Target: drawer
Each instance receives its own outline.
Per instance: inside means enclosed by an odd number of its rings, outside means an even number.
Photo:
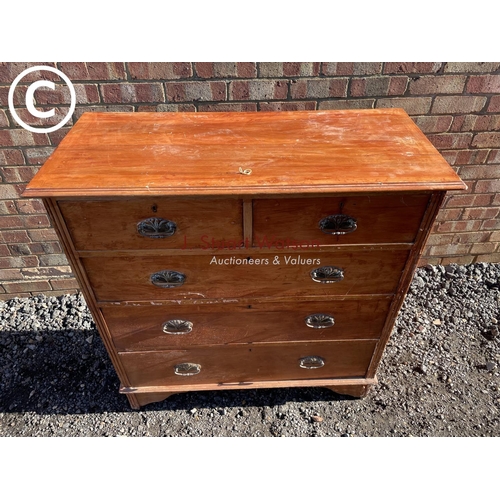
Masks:
[[[232,256],[192,255],[176,255],[157,257],[87,257],[82,259],[96,297],[100,301],[154,300],[205,299],[251,297],[287,297],[370,294],[392,294],[396,289],[409,253],[407,249],[386,249],[371,250],[361,249],[350,251],[339,250],[319,253],[280,255],[269,254]],[[280,264],[273,265],[274,258],[279,258]]]
[[[157,249],[192,248],[207,248],[213,239],[217,241],[223,240],[234,246],[239,246],[243,239],[242,216],[242,201],[235,199],[219,199],[215,202],[206,199],[140,198],[123,201],[116,200],[98,201],[59,201],[58,203],[77,250]]]
[[[187,385],[209,383],[241,383],[255,381],[318,379],[349,377],[364,377],[371,359],[376,344],[375,340],[355,341],[357,340],[343,341],[321,342],[242,346],[220,346],[179,350],[118,353],[132,387],[172,385]]]
[[[379,339],[391,301],[389,298],[367,300],[342,300],[270,303],[256,303],[238,306],[229,305],[221,306],[196,305],[186,306],[109,306],[101,309],[110,330],[115,347],[120,351],[155,350],[178,348],[200,345],[260,343],[273,342],[333,340],[352,339]]]
[[[287,245],[292,247],[300,244],[306,246],[349,244],[409,243],[414,241],[429,200],[429,194],[399,194],[401,195],[346,196],[291,199],[257,199],[253,201],[253,246],[264,248],[282,248]]]

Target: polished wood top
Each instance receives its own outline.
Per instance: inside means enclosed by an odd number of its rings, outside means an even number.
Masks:
[[[174,195],[273,195],[278,194],[442,190],[465,189],[465,185],[402,108],[369,110],[221,113],[84,113],[28,186],[22,196],[35,197]]]

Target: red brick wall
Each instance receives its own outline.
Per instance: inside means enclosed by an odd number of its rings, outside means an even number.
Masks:
[[[448,196],[429,240],[422,263],[444,263],[500,262],[500,93],[500,63],[369,63],[0,63],[0,299],[40,293],[59,294],[75,290],[77,285],[39,200],[22,200],[18,198],[26,184],[84,111],[236,111],[340,109],[403,107],[468,185],[469,191]],[[7,97],[10,84],[23,69],[39,64],[56,67],[65,73],[75,85],[77,105],[71,121],[60,130],[47,134],[36,134],[20,128],[9,113]],[[65,114],[69,100],[66,91],[40,90],[35,94],[38,108],[59,106],[56,115]],[[20,83],[14,99],[16,107],[22,105],[28,82],[41,78],[54,79],[54,74],[32,74]],[[19,115],[30,124],[43,124],[39,119],[34,120],[21,108]]]

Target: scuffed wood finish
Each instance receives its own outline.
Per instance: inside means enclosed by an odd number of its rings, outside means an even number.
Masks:
[[[292,380],[316,379],[320,378],[327,379],[347,377],[365,377],[368,364],[371,358],[376,344],[375,340],[345,341],[268,344],[261,344],[246,346],[211,346],[181,350],[138,352],[120,352],[120,358],[127,371],[132,386],[163,386],[168,385],[242,383],[255,381]],[[200,370],[198,374],[186,376],[175,374],[175,367],[185,363],[199,364]],[[300,360],[310,356],[320,356],[325,362],[321,368],[308,369],[300,367]]]
[[[253,205],[254,232],[253,245],[261,248],[267,245],[277,245],[287,241],[293,242],[297,245],[322,245],[396,243],[410,243],[414,240],[429,200],[429,194],[394,195],[387,196],[335,196],[319,198],[273,199],[256,199]],[[358,222],[355,231],[339,235],[327,234],[320,229],[320,221],[331,215],[345,215],[353,218]]]
[[[133,408],[162,400],[176,393],[189,391],[291,387],[323,387],[338,393],[362,398],[376,381],[376,372],[416,266],[446,190],[466,187],[402,109],[261,113],[87,113],[82,116],[28,186],[23,196],[41,196],[45,204],[121,382],[120,392],[126,394]],[[167,238],[154,239],[138,235],[137,223],[152,216],[176,222],[175,233]],[[321,218],[341,213],[356,218],[357,230],[343,235],[324,235],[319,226]],[[151,284],[151,274],[166,270],[181,272],[187,279],[181,287],[164,289]],[[311,270],[326,266],[342,268],[343,280],[326,284],[312,281]],[[163,331],[164,322],[176,319],[192,322],[190,333],[174,336]],[[306,326],[305,317],[314,314],[330,314],[336,323],[329,328],[316,329]],[[318,357],[308,363],[325,365],[308,369],[300,367],[301,358]]]
[[[402,109],[379,109],[375,110],[233,113],[84,113],[27,188],[26,195],[34,197],[81,196],[124,196],[265,194],[296,193],[330,193],[343,192],[464,189],[464,185],[437,151]],[[250,175],[242,175],[239,168],[253,170]]]
[[[236,244],[243,241],[242,212],[242,201],[235,199],[223,199],[213,203],[208,199],[164,198],[158,197],[149,199],[145,198],[128,200],[82,201],[60,201],[59,206],[73,237],[74,244],[77,250],[111,250],[125,248],[129,250],[148,249],[181,249],[185,248],[204,249],[214,246],[212,239],[218,242],[227,241]],[[154,238],[140,235],[137,228],[138,223],[151,218],[159,218],[174,222],[177,226],[173,235],[161,238]]]
[[[278,253],[280,264],[273,265],[274,254],[260,254],[253,252],[239,255],[233,259],[267,259],[269,264],[232,264],[229,256],[205,255],[174,255],[162,257],[129,257],[117,258],[94,257],[81,259],[98,301],[151,300],[184,300],[270,296],[281,297],[312,295],[322,296],[360,294],[389,294],[395,291],[409,253],[407,249],[360,250],[325,252],[321,254],[306,254],[299,257],[306,262],[302,264],[286,264],[285,257],[297,260],[300,254],[296,252]],[[175,288],[159,288],[151,283],[151,275],[162,270],[172,270],[185,274],[185,284]],[[309,272],[324,266],[334,266],[344,270],[344,279],[334,283],[319,283],[312,280]],[[227,264],[210,264],[213,258],[225,260]]]
[[[110,329],[115,347],[120,351],[161,350],[203,345],[261,343],[277,342],[358,339],[376,339],[380,337],[387,313],[391,302],[391,298],[374,300],[315,301],[298,303],[292,302],[268,303],[255,303],[241,306],[230,304],[223,306],[183,305],[179,306],[103,307],[102,312]],[[164,323],[171,320],[184,320],[193,324],[190,333],[165,333],[162,327]],[[306,318],[314,314],[325,314],[334,318],[334,325],[326,328],[313,328],[306,325]]]

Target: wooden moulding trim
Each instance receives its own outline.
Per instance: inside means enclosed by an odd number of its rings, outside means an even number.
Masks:
[[[128,379],[117,354],[114,349],[110,334],[97,304],[86,274],[80,261],[77,257],[74,250],[71,239],[61,214],[55,201],[51,199],[44,199],[43,201],[46,209],[52,219],[53,225],[62,245],[76,278],[80,285],[83,295],[95,321],[102,339],[116,372],[118,375],[122,384],[128,384]],[[129,402],[133,406],[138,404],[133,395],[129,395]]]
[[[245,255],[249,253],[256,255],[261,254],[286,254],[290,252],[297,253],[306,253],[310,254],[328,252],[335,250],[352,251],[397,250],[412,249],[413,243],[385,243],[383,244],[345,244],[321,245],[317,247],[312,247],[299,249],[295,248],[283,249],[251,247],[245,247],[232,250],[230,249],[210,250],[196,249],[157,249],[111,250],[85,250],[75,251],[77,256],[83,258],[147,256],[192,255],[205,255],[208,257],[219,255]],[[251,235],[248,240],[251,241]]]
[[[424,191],[464,190],[467,186],[462,182],[422,182],[383,184],[374,184],[370,183],[364,184],[326,185],[296,185],[292,187],[283,186],[274,190],[269,186],[252,185],[248,186],[231,186],[231,195],[254,195],[262,193],[273,195],[290,194],[315,193],[316,195],[354,192],[358,193],[384,191],[384,192],[403,191],[413,192]],[[90,197],[151,196],[190,196],[223,195],[227,194],[228,188],[224,186],[213,186],[204,188],[200,187],[195,188],[169,189],[150,189],[117,187],[113,188],[99,188],[84,190],[80,188],[62,188],[58,189],[48,188],[26,188],[23,197],[43,198],[48,197]]]
[[[377,345],[367,372],[367,377],[373,377],[381,360],[385,347],[388,341],[400,310],[413,277],[419,259],[422,253],[433,223],[443,202],[446,192],[433,193],[426,211],[414,245],[402,274],[400,282],[389,311],[386,322],[384,326],[380,340]]]
[[[160,386],[131,387],[121,386],[120,393],[129,395],[136,393],[177,393],[194,391],[240,389],[277,388],[300,387],[324,387],[345,386],[375,385],[377,382],[376,377],[371,378],[324,379],[272,381],[258,381],[250,382],[211,384],[174,385]]]
[[[218,310],[222,308],[231,310],[236,306],[244,306],[248,304],[269,303],[297,303],[297,297],[266,297],[244,298],[233,299],[229,298],[203,299],[156,300],[134,301],[97,301],[98,308],[115,307],[156,306],[170,306],[177,307],[181,305],[187,306],[196,305],[215,305],[220,306]],[[392,294],[368,294],[364,295],[352,295],[304,296],[300,297],[300,302],[326,302],[324,303],[339,301],[365,301],[390,299],[395,296]]]

